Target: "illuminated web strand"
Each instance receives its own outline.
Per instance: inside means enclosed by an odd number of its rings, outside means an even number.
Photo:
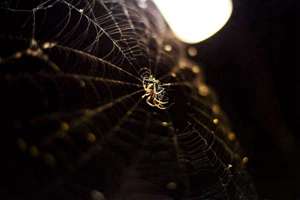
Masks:
[[[84,17],[92,22],[94,26],[100,29],[111,41],[114,45],[115,48],[116,46],[119,51],[128,62],[135,70],[136,71],[137,71],[135,67],[134,68],[134,64],[130,61],[132,60],[128,58],[126,54],[123,50],[111,36],[109,33],[100,26],[92,19],[86,15],[83,15]],[[83,13],[81,12],[80,11],[80,10],[67,2],[66,2],[63,0],[64,3],[68,5],[73,9],[80,13],[81,14]]]
[[[120,103],[125,100],[137,94],[142,92],[144,90],[142,89],[120,97],[116,99],[115,100],[103,105],[91,110],[84,111],[84,115],[78,119],[77,119],[71,123],[71,127],[75,127],[82,123],[82,122],[87,120],[104,111],[111,108],[115,105]]]
[[[137,90],[137,91],[127,94],[116,99],[115,100],[105,104],[93,109],[84,109],[86,110],[81,109],[78,111],[73,111],[73,113],[79,112],[81,114],[80,116],[75,118],[76,119],[71,119],[70,125],[70,130],[75,129],[82,124],[88,121],[96,115],[102,113],[102,112],[107,110],[118,104],[127,99],[142,92],[144,90]],[[52,135],[52,136],[47,138],[46,140],[41,143],[43,144],[49,144],[57,137],[56,135]],[[55,119],[60,113],[52,113],[52,114],[44,116],[44,119],[45,118],[50,119]],[[40,117],[37,119],[30,120],[32,121],[30,122],[35,123],[35,120],[37,120],[40,118],[43,118],[43,117]]]
[[[109,137],[120,128],[120,127],[134,112],[138,107],[141,101],[141,99],[140,99],[129,108],[127,112],[123,115],[109,132],[105,134],[106,139],[107,138]],[[88,161],[87,157],[88,158],[89,158],[94,155],[95,155],[96,152],[100,150],[99,147],[103,141],[98,141],[92,146],[95,146],[95,148],[91,148],[80,157],[77,163],[77,167],[79,167],[84,164],[84,163]],[[97,133],[100,134],[102,133]]]
[[[194,173],[199,172],[213,171],[217,174],[218,182],[214,184],[214,188],[219,183],[223,191],[222,193],[225,195],[226,199],[230,199],[227,193],[227,185],[230,181],[232,176],[230,171],[230,165],[226,165],[218,156],[212,147],[215,142],[215,136],[210,144],[209,144],[207,140],[195,128],[189,132],[181,134],[178,134],[179,145],[185,145],[185,146],[189,145],[198,146],[191,149],[184,150],[184,155],[191,159],[191,162],[195,169]],[[214,154],[211,159],[208,155],[210,153]],[[193,137],[192,133],[193,134],[197,133]],[[182,142],[183,139],[186,142]],[[208,196],[211,197],[213,196]]]
[[[193,82],[191,81],[181,81],[183,82],[179,82],[165,83],[161,84],[161,86],[166,87],[182,86],[191,86]]]
[[[113,44],[113,48],[109,54],[113,52],[114,48],[116,47],[122,55],[135,70],[136,72],[136,69],[131,61],[132,60],[128,58],[127,55],[121,47],[111,36],[107,31],[97,24],[98,23],[86,15],[82,14],[82,12],[77,8],[68,2],[67,2],[63,0],[55,0],[53,4],[47,5],[47,4],[52,1],[50,0],[47,1],[41,4],[35,8],[31,10],[33,13],[33,23],[32,38],[35,38],[35,13],[39,10],[45,10],[53,7],[55,4],[60,2],[69,6],[69,8],[73,9],[79,13],[80,13],[81,16],[83,16],[103,33]],[[68,16],[68,20],[70,20],[70,13]],[[18,9],[8,9],[13,11]],[[29,10],[24,10],[27,11]]]
[[[138,36],[136,29],[137,27],[134,26],[130,15],[129,12],[129,8],[125,5],[125,1],[123,0],[121,0],[124,6],[122,6],[123,9],[125,14],[127,17],[129,24],[131,28],[134,32],[134,36]],[[140,48],[138,49],[146,49],[146,51],[148,54],[149,56],[149,49],[147,45],[143,46],[148,48],[141,48],[141,46],[139,46]],[[149,60],[147,58],[147,56],[144,56],[148,61],[148,66],[150,66]],[[139,44],[139,41],[137,41],[137,44]],[[135,12],[135,10],[132,11]]]
[[[189,115],[191,119],[206,130],[206,131],[212,135],[214,139],[218,141],[218,143],[220,143],[221,144],[224,149],[225,147],[226,152],[227,152],[231,155],[235,154],[234,153],[230,148],[228,148],[225,142],[215,135],[214,131],[210,129],[200,121],[191,115]],[[232,162],[232,161],[233,160],[229,161]]]
[[[133,78],[137,79],[138,81],[142,82],[142,80],[136,76],[120,67],[108,61],[102,59],[91,54],[86,53],[83,51],[76,49],[75,49],[68,47],[57,44],[56,44],[54,48],[56,47],[64,50],[78,54],[80,56],[85,56],[85,58],[88,58],[92,60],[99,61],[101,63],[107,64],[107,65],[119,70],[120,71],[128,75]]]
[[[131,25],[131,27],[127,27],[129,26],[125,24],[119,24],[121,23],[117,21],[117,17],[120,17],[119,21],[120,19],[121,21],[121,17],[124,17],[124,15],[120,13],[121,14],[112,14],[114,13],[112,12],[117,10],[112,6],[110,7],[110,11],[106,5],[106,3],[113,4],[115,3],[113,2],[109,2],[101,0],[101,5],[102,3],[108,13],[107,16],[107,18],[111,19],[116,23],[109,25],[112,27],[106,27],[113,30],[112,31],[116,30],[115,31],[117,32],[111,32],[120,34],[121,37],[119,41],[123,41],[126,42],[127,47],[130,48],[130,46],[128,43],[129,38],[126,38],[125,35],[128,37],[130,37],[132,33],[128,33],[124,31],[134,31],[134,29]],[[125,5],[122,4],[120,4],[123,5],[122,10]],[[130,20],[132,19],[128,18],[126,19]],[[133,37],[137,35],[132,35]],[[102,20],[101,18],[103,17],[100,17],[101,21]],[[126,14],[125,17],[127,17]],[[129,52],[131,52],[130,49]],[[119,1],[118,3],[120,3]]]
[[[135,87],[142,88],[142,86],[141,84],[137,84],[123,81],[111,79],[104,78],[91,76],[78,74],[69,74],[63,73],[65,74],[58,75],[56,76],[66,77],[70,77],[81,80],[90,80],[98,82],[109,83],[123,85],[133,86]]]
[[[76,114],[80,114],[82,115],[74,119],[72,119],[71,126],[71,127],[75,127],[79,125],[83,122],[88,120],[98,114],[106,110],[111,108],[117,104],[118,104],[127,99],[131,98],[131,97],[140,93],[144,91],[143,89],[140,89],[125,95],[117,98],[112,101],[100,106],[93,109],[80,109],[76,111],[71,112],[73,113]],[[47,118],[48,119],[56,119],[56,117],[63,113],[55,112],[57,113],[53,113],[45,115],[44,117],[42,116],[35,119],[32,119],[31,122],[35,123],[36,120]]]

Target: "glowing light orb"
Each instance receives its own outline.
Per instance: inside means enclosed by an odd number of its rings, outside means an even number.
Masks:
[[[231,0],[153,0],[169,25],[177,37],[184,42],[189,43],[197,43],[206,39],[210,37],[220,30],[226,23],[229,19],[232,13],[233,9],[233,5]]]

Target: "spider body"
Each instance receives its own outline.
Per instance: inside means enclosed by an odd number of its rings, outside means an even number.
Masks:
[[[166,104],[168,104],[168,99],[166,96],[165,88],[161,85],[160,81],[155,78],[150,72],[148,72],[144,74],[143,79],[143,87],[145,91],[145,93],[142,97],[142,98],[146,98],[146,103],[152,107],[156,107],[160,109],[167,109]]]

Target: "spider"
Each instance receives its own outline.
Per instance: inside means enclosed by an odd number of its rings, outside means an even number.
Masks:
[[[165,109],[167,108],[166,105],[168,102],[168,98],[164,95],[166,95],[165,88],[163,88],[159,80],[155,79],[152,74],[148,71],[145,74],[144,72],[143,81],[143,87],[146,93],[142,96],[142,98],[146,98],[146,103],[152,107],[156,107],[160,109]]]

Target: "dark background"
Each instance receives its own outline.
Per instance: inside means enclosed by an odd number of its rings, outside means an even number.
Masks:
[[[244,149],[245,153],[250,159],[248,167],[256,185],[258,193],[262,199],[299,199],[299,182],[298,178],[300,157],[297,152],[299,152],[299,139],[298,128],[300,124],[300,97],[299,60],[300,56],[299,35],[300,18],[299,14],[300,2],[296,0],[234,0],[234,13],[230,20],[222,30],[211,38],[195,46],[198,50],[197,62],[202,63],[206,73],[208,82],[218,93],[221,104],[231,120],[233,127]]]

